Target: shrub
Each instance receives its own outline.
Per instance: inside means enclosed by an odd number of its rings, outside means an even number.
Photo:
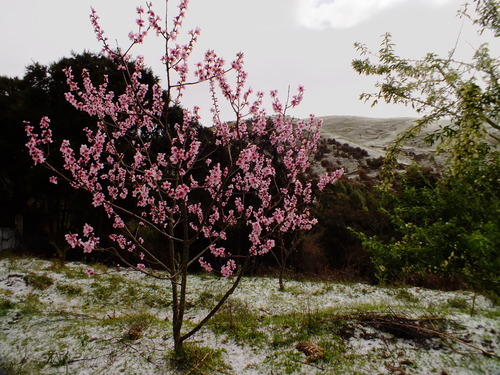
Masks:
[[[480,288],[500,292],[500,278],[498,271],[500,264],[500,206],[498,198],[500,194],[500,166],[498,154],[490,158],[473,161],[467,170],[462,170],[461,177],[449,176],[438,181],[427,178],[426,170],[419,174],[417,169],[411,169],[400,178],[399,185],[401,191],[393,196],[394,207],[389,210],[398,235],[387,242],[376,236],[370,237],[357,232],[370,253],[380,280],[392,280],[408,278],[414,274],[423,276],[433,274],[453,280],[458,280],[466,283],[475,288]]]

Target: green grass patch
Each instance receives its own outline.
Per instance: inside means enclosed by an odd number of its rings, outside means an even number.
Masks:
[[[231,367],[223,361],[223,355],[227,352],[223,349],[213,349],[213,348],[197,346],[190,343],[185,343],[183,353],[175,353],[174,351],[170,351],[167,356],[173,370],[179,373],[186,374],[216,374],[220,373],[224,374],[231,370]]]
[[[210,309],[214,307],[216,301],[218,301],[221,297],[220,295],[216,295],[209,291],[202,291],[201,293],[200,291],[198,298],[195,303],[196,306],[202,308]]]
[[[48,288],[54,284],[54,280],[50,277],[44,274],[40,274],[30,273],[26,275],[23,278],[27,285],[29,285],[36,289],[43,290],[47,289]]]
[[[268,340],[268,335],[261,330],[263,321],[262,316],[256,314],[243,302],[236,299],[229,299],[226,303],[212,319],[208,322],[208,326],[215,334],[225,334],[232,339],[239,343],[255,346],[262,346],[266,344]]]
[[[301,353],[295,350],[289,350],[284,352],[280,352],[276,351],[267,356],[264,362],[267,368],[268,367],[280,369],[280,374],[294,374],[298,373],[301,369],[306,368],[309,366],[304,363]]]
[[[151,308],[159,308],[157,309],[168,308],[171,304],[171,300],[169,284],[165,281],[165,285],[149,284],[141,288],[139,296],[140,300],[147,306]]]
[[[329,320],[338,310],[329,308],[322,310],[314,310],[310,311],[306,310],[302,312],[295,312],[288,314],[278,315],[266,317],[262,325],[269,330],[271,338],[271,345],[275,348],[282,348],[293,347],[298,341],[308,341],[315,337],[323,337],[330,338],[335,331],[337,322],[334,323]]]
[[[70,284],[64,283],[57,283],[56,286],[57,291],[67,296],[72,297],[83,295],[84,291],[83,288],[77,285]]]
[[[55,272],[60,273],[64,275],[69,279],[82,279],[83,277],[87,277],[83,268],[69,267],[59,267],[61,268],[54,269],[53,272]]]
[[[91,267],[97,275],[107,274],[109,270],[109,269],[106,265],[98,263],[94,264],[92,264]]]
[[[95,302],[104,302],[109,303],[109,300],[114,299],[130,299],[122,289],[130,285],[130,282],[125,281],[123,277],[116,275],[106,275],[105,277],[95,276],[91,285],[91,296]]]
[[[448,299],[448,305],[449,307],[457,309],[462,310],[470,309],[470,303],[464,298],[459,297],[456,297]]]
[[[395,297],[405,302],[412,303],[414,304],[419,302],[419,298],[412,293],[406,289],[402,288],[399,288],[395,294]]]
[[[13,309],[16,308],[17,304],[9,300],[5,299],[1,298],[3,299],[0,299],[0,317],[7,315],[8,312]]]
[[[38,295],[34,293],[30,293],[23,302],[19,303],[20,309],[20,313],[23,315],[35,315],[39,314],[44,311],[46,307],[40,300]]]

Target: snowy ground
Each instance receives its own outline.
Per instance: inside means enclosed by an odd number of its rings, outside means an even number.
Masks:
[[[188,351],[191,355],[183,362],[173,361],[168,284],[131,271],[96,267],[96,275],[88,279],[83,264],[72,263],[63,268],[54,267],[50,262],[30,259],[2,259],[0,265],[0,366],[9,374],[341,374],[500,374],[500,308],[483,296],[474,297],[470,292],[444,292],[413,288],[384,288],[361,284],[287,281],[286,291],[279,291],[277,280],[270,278],[246,278],[219,314],[201,331],[189,340]],[[191,276],[190,281],[189,307],[185,325],[190,326],[200,319],[229,284],[229,280],[206,276]],[[442,337],[412,337],[385,330],[362,319],[379,315],[428,320]],[[325,351],[320,359],[308,361],[305,355],[294,348],[298,341],[310,341]],[[474,315],[469,314],[474,303]]]

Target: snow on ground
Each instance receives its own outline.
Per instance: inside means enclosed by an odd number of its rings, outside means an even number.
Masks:
[[[169,302],[170,296],[169,283],[128,270],[96,267],[96,275],[89,279],[85,274],[86,265],[71,262],[63,268],[54,267],[50,262],[32,259],[2,259],[0,263],[0,364],[8,374],[168,374],[180,373],[205,374],[443,374],[500,374],[500,360],[483,353],[500,354],[500,309],[485,297],[467,292],[447,292],[413,288],[385,288],[363,284],[287,281],[285,291],[279,291],[277,280],[272,278],[245,278],[227,303],[208,325],[189,340],[189,347],[209,347],[222,355],[216,364],[205,365],[207,354],[181,367],[170,359],[172,346]],[[455,339],[402,337],[355,319],[371,313],[390,314],[412,318],[439,317],[439,330]],[[191,327],[205,315],[232,281],[207,275],[191,276],[185,327]],[[294,348],[298,340],[309,340],[324,349],[324,357],[311,362]],[[473,302],[475,314],[470,315]]]

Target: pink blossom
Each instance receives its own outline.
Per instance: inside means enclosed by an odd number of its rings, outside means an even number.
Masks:
[[[35,165],[44,163],[46,159],[45,158],[43,151],[33,145],[30,142],[25,145],[27,145],[29,149],[29,153]]]
[[[285,213],[282,209],[278,208],[274,211],[273,217],[277,223],[281,223],[284,221],[285,217]]]
[[[88,237],[92,235],[93,235],[93,231],[94,231],[93,227],[88,224],[85,224],[83,230],[83,232],[84,236]]]
[[[340,169],[330,173],[327,173],[321,176],[318,185],[319,190],[322,191],[326,186],[327,185],[333,183],[337,180],[342,176],[344,172],[343,168]]]
[[[221,267],[221,273],[223,277],[230,277],[233,273],[236,268],[236,264],[234,260],[230,259],[226,264]]]
[[[83,248],[83,252],[86,253],[91,253],[95,248],[97,243],[97,239],[93,238],[90,239],[84,242],[82,241],[81,240],[80,244]]]
[[[207,272],[211,272],[213,270],[211,265],[209,263],[205,262],[203,257],[200,257],[199,260],[198,260],[202,268]]]
[[[218,163],[211,169],[209,174],[206,178],[205,183],[205,188],[206,186],[213,195],[219,188],[222,182],[223,173],[220,167],[220,163]]]
[[[128,245],[128,242],[125,237],[121,234],[112,234],[108,237],[112,240],[116,242],[121,249],[126,249]]]
[[[85,274],[86,273],[88,277],[92,277],[95,273],[93,269],[92,268],[88,268],[85,270]]]
[[[237,210],[240,213],[244,211],[245,209],[245,207],[241,199],[242,198],[237,197],[234,202]]]
[[[211,244],[209,248],[210,248],[211,253],[216,257],[223,257],[226,255],[225,252],[225,248],[223,247],[217,247],[213,244]]]
[[[184,150],[180,149],[179,149],[175,146],[174,145],[171,149],[171,153],[170,160],[173,164],[177,164],[178,163],[184,159]]]
[[[56,176],[51,176],[49,179],[50,182],[54,184],[57,184],[58,182],[58,180]]]
[[[98,192],[94,194],[92,204],[94,207],[98,207],[98,206],[102,205],[105,199],[105,197],[103,193],[102,192]]]
[[[258,251],[258,255],[263,255],[267,253],[275,247],[275,241],[272,239],[268,239],[262,244],[261,244],[260,248]]]
[[[184,184],[183,184],[181,185],[180,185],[176,188],[174,198],[177,199],[185,199],[190,190],[188,186]]]
[[[113,224],[113,228],[124,228],[125,226],[125,224],[120,216],[116,215],[115,215]]]
[[[34,128],[29,122],[25,121],[25,130],[29,140],[26,146],[28,147],[29,153],[35,165],[46,161],[45,154],[40,147],[42,145],[47,145],[52,143],[52,133],[50,127],[50,119],[47,117],[42,117],[39,126],[42,131],[40,135],[34,132]]]
[[[145,265],[141,263],[138,263],[137,266],[138,269],[141,270],[145,269]]]
[[[78,244],[78,235],[76,234],[66,234],[65,236],[65,240],[67,241],[71,248],[75,248]]]
[[[144,161],[146,157],[140,152],[137,152],[134,157],[134,167],[136,168],[140,168],[143,164]]]

